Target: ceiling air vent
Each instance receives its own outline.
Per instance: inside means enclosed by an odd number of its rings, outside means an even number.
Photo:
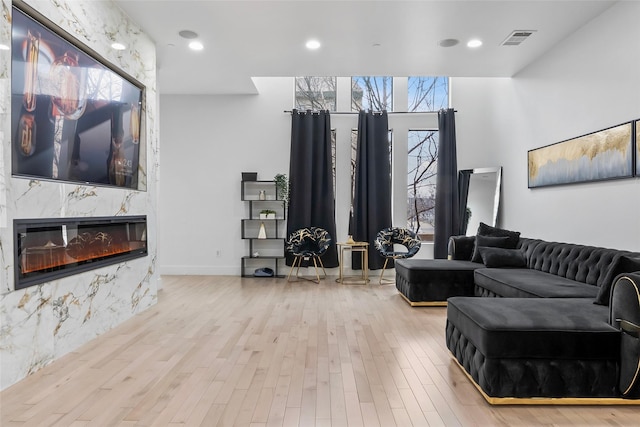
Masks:
[[[532,30],[516,30],[511,33],[500,45],[507,46],[515,46],[519,45],[536,31]]]

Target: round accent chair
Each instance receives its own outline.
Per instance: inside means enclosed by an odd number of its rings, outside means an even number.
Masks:
[[[326,273],[321,258],[330,246],[331,238],[328,232],[324,229],[317,227],[309,227],[294,231],[288,238],[285,243],[285,252],[294,256],[294,260],[291,267],[287,280],[290,281],[293,270],[297,267],[296,274],[296,278],[305,278],[299,276],[299,269],[304,259],[312,259],[316,274],[316,280],[311,279],[307,279],[319,283],[321,278],[318,271],[318,265],[322,268],[324,276],[322,278],[326,277]]]
[[[408,229],[397,227],[390,227],[382,230],[378,233],[374,243],[377,250],[381,256],[385,258],[385,262],[380,275],[379,283],[382,284],[384,272],[388,263],[389,259],[403,259],[410,258],[417,254],[421,247],[421,242],[418,236]],[[405,247],[407,251],[396,251],[395,245],[401,245]]]

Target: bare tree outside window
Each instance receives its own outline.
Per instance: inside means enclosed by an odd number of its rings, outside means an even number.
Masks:
[[[408,135],[408,199],[407,226],[425,241],[433,240],[437,166],[438,154],[438,130],[409,130]],[[433,112],[449,106],[449,78],[440,76],[408,77],[408,112]]]
[[[318,77],[306,76],[304,77],[296,77],[295,82],[295,108],[299,110],[323,110],[336,111],[336,77]]]
[[[422,112],[436,111],[449,106],[449,79],[446,77],[436,77],[423,76],[419,77],[408,77],[408,111],[411,112]]]
[[[393,93],[393,78],[389,76],[354,76],[352,79],[352,111],[368,110],[377,111],[393,111],[392,95]]]
[[[408,202],[407,227],[426,241],[433,240],[434,224],[434,215],[438,150],[438,132],[434,130],[409,130],[408,135]]]

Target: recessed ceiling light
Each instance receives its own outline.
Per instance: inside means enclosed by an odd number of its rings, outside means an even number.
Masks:
[[[459,40],[451,38],[447,39],[440,40],[438,43],[440,47],[451,47],[457,45],[459,42]]]
[[[125,50],[126,48],[127,47],[123,44],[118,42],[115,42],[111,44],[111,47],[116,50]]]
[[[178,33],[182,38],[189,39],[194,39],[198,37],[198,35],[196,32],[189,30],[183,30]]]
[[[203,50],[204,47],[202,43],[196,40],[192,40],[188,45],[190,49],[197,51]]]
[[[472,48],[476,48],[482,46],[483,42],[481,40],[477,39],[472,39],[468,41],[467,46],[467,47]]]
[[[313,39],[306,42],[306,47],[311,50],[315,50],[319,48],[320,48],[321,45],[319,41],[314,39]]]

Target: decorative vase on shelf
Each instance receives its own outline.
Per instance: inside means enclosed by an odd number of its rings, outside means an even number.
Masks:
[[[260,190],[259,195],[259,200],[266,200],[266,195],[265,190]]]
[[[259,231],[258,235],[258,239],[265,239],[267,238],[266,233],[264,222],[261,222]]]

